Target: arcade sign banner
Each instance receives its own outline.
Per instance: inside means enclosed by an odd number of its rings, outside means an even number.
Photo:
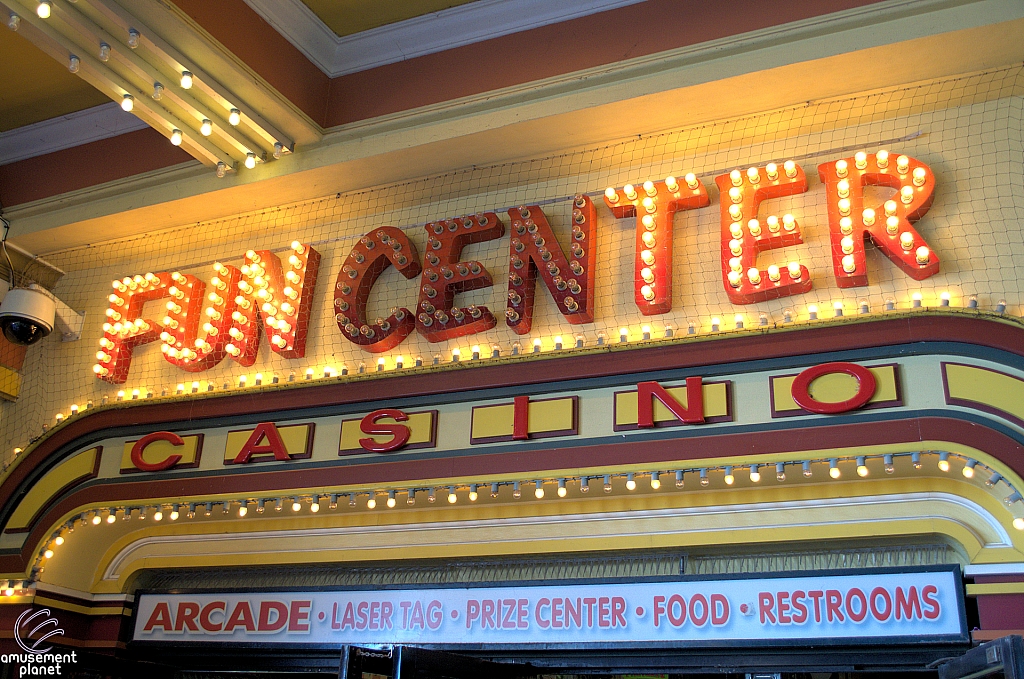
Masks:
[[[535,644],[564,646],[678,642],[705,645],[741,645],[748,642],[845,644],[906,639],[918,642],[960,642],[968,640],[959,567],[895,571],[882,569],[855,573],[806,573],[787,577],[641,581],[592,584],[563,583],[521,586],[360,590],[168,594],[143,592],[138,599],[133,640],[147,642],[243,644],[396,644],[529,646]]]

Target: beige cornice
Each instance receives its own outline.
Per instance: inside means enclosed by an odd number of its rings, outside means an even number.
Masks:
[[[101,234],[131,235],[133,228],[149,230],[222,217],[311,198],[440,173],[475,164],[490,164],[775,109],[811,100],[826,99],[1024,62],[1024,5],[1013,0],[982,0],[975,2],[901,0],[700,45],[641,58],[337,128],[292,156],[219,181],[212,173],[158,182],[147,176],[137,185],[129,180],[76,195],[56,197],[11,210],[14,241],[39,254],[99,240]]]

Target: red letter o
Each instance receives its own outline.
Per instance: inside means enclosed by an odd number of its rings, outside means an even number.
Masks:
[[[793,382],[791,389],[792,399],[804,410],[819,414],[837,414],[860,408],[870,400],[876,391],[876,380],[870,370],[857,364],[842,362],[834,362],[811,367],[800,373]],[[856,394],[848,400],[840,402],[824,402],[814,399],[809,393],[809,386],[815,379],[831,373],[844,373],[858,380],[858,389]]]

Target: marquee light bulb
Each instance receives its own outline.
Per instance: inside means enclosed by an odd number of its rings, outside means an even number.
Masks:
[[[180,82],[181,87],[186,90],[191,88],[193,84],[193,76],[190,71],[184,70],[186,71],[182,71]]]
[[[1015,529],[1019,530],[1024,531],[1024,518],[1018,517],[1013,519],[1012,524]]]
[[[660,476],[659,472],[651,472],[651,478],[650,485],[653,490],[657,490],[661,488]]]
[[[614,203],[618,202],[618,194],[616,190],[612,187],[607,187],[604,193],[606,198],[609,202]]]
[[[390,489],[388,492],[388,498],[386,502],[386,506],[390,509],[395,507],[397,503],[395,491]]]
[[[727,485],[733,485],[735,480],[732,466],[725,466],[724,481]]]
[[[208,119],[204,118],[201,124],[200,131],[203,136],[210,136],[212,133],[212,122]]]
[[[541,499],[545,496],[545,492],[543,486],[543,481],[538,479],[535,483],[535,496],[537,499]]]
[[[292,504],[291,508],[293,512],[297,512],[301,510],[301,503],[297,500],[295,500]]]
[[[977,461],[973,459],[968,459],[962,471],[963,476],[969,479],[974,477],[975,473],[975,468]]]
[[[449,504],[455,504],[458,498],[457,497],[456,490],[454,486],[449,486],[449,492],[447,498]]]
[[[829,462],[829,474],[832,479],[836,479],[840,478],[841,474],[838,464],[838,458],[832,458]]]
[[[131,112],[134,107],[134,97],[129,94],[125,94],[122,99],[121,108],[126,112]]]
[[[91,521],[93,525],[99,525],[102,521],[101,517],[98,514],[94,516],[93,517]]]
[[[628,473],[627,476],[626,486],[627,490],[631,491],[635,490],[636,486],[635,478],[633,473]]]
[[[470,491],[468,495],[468,499],[472,502],[476,502],[479,496],[478,492],[478,488],[477,484],[470,484]]]
[[[253,152],[248,152],[246,158],[244,162],[246,168],[251,170],[255,168],[256,164],[256,156]]]
[[[761,480],[761,476],[759,470],[759,465],[755,464],[750,466],[750,474],[749,472],[750,482],[757,483]]]
[[[940,471],[944,472],[948,472],[950,468],[950,465],[948,460],[949,454],[948,452],[940,452],[939,459],[937,465]]]
[[[51,15],[52,6],[50,0],[41,0],[37,7],[36,12],[39,17],[43,19],[48,19]]]
[[[558,484],[557,494],[560,499],[566,497],[567,493],[566,483],[565,479],[559,479]]]
[[[240,122],[240,111],[236,108],[231,108],[228,119],[229,123],[233,126],[237,126]]]
[[[374,496],[372,494],[367,501],[366,506],[369,509],[375,509],[376,505],[376,501]]]
[[[865,477],[869,475],[869,471],[866,465],[866,460],[865,456],[858,456],[856,461],[857,463],[857,474],[861,477]]]

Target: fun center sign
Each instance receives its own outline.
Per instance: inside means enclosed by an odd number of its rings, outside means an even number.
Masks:
[[[562,583],[540,586],[487,586],[441,589],[388,589],[243,593],[141,594],[134,629],[134,641],[188,643],[315,644],[319,645],[412,643],[434,645],[497,644],[507,646],[685,642],[707,645],[731,645],[757,641],[846,643],[875,639],[944,642],[964,641],[967,636],[959,568],[936,570],[863,572],[856,574],[804,574],[791,577],[701,580],[671,580],[590,584]]]

